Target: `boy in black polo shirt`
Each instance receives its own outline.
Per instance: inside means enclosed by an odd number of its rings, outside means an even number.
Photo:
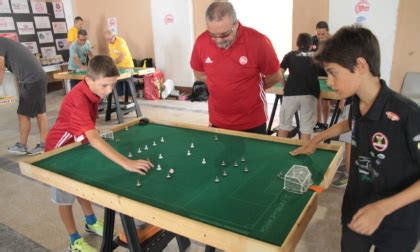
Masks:
[[[313,153],[319,142],[352,130],[351,164],[349,180],[343,200],[342,213],[342,251],[368,251],[373,244],[378,251],[412,251],[417,243],[417,221],[420,215],[420,107],[405,97],[391,90],[380,77],[380,53],[377,38],[367,29],[354,26],[341,28],[332,38],[327,41],[322,51],[317,57],[322,62],[328,74],[328,83],[343,99],[354,95],[349,118],[318,135],[306,145],[291,152],[292,155]]]
[[[280,111],[280,120],[278,136],[281,137],[286,137],[292,128],[292,120],[294,115],[298,110],[300,113],[300,122],[301,139],[308,141],[310,138],[316,122],[317,112],[317,101],[320,94],[320,88],[317,76],[317,67],[312,58],[309,52],[312,43],[310,34],[306,33],[302,33],[298,35],[296,45],[298,46],[298,50],[289,52],[282,61],[280,70],[283,75],[288,68],[289,72],[289,75],[285,85],[282,105]]]

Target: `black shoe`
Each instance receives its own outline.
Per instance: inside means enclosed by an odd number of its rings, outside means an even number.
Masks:
[[[329,127],[328,126],[327,124],[320,123],[318,122],[313,129],[314,132],[320,132],[325,130]]]

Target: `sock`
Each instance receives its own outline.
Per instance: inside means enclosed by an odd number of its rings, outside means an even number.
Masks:
[[[85,216],[86,224],[91,225],[95,224],[97,220],[95,215],[94,214],[90,214],[92,215]]]
[[[74,233],[70,235],[70,240],[71,244],[74,244],[75,241],[81,238],[80,234],[77,232]]]

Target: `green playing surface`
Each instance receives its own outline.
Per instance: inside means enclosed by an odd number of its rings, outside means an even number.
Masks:
[[[132,159],[150,159],[155,165],[159,164],[163,167],[161,171],[153,169],[145,176],[127,172],[109,160],[89,145],[83,145],[34,163],[34,165],[99,188],[196,220],[276,245],[281,245],[313,193],[309,191],[303,194],[296,194],[283,190],[284,180],[277,177],[280,172],[284,175],[293,164],[306,165],[311,171],[314,184],[320,183],[326,170],[335,155],[334,151],[319,150],[312,156],[291,157],[288,153],[297,147],[292,145],[220,134],[216,142],[214,133],[155,124],[151,124],[144,126],[136,125],[113,134],[115,139],[107,141],[123,155],[133,154]],[[170,179],[166,178],[169,168],[173,168],[175,172]],[[217,184],[215,181],[216,175],[221,180]],[[136,186],[137,180],[141,181],[141,187]],[[189,149],[192,156],[185,155]],[[208,163],[201,164],[204,157]],[[158,158],[159,154],[163,154],[163,159]],[[249,171],[243,171],[246,165]],[[139,146],[142,153],[137,153]],[[222,176],[225,169],[227,176]],[[225,160],[226,166],[220,164]],[[240,161],[243,156],[246,162]],[[152,146],[155,140],[157,146]],[[233,166],[236,161],[238,166]],[[164,142],[160,141],[164,136]],[[191,148],[191,142],[195,147]]]
[[[329,86],[327,84],[326,80],[322,80],[324,79],[320,80],[319,79],[320,89],[321,91],[328,92],[334,92],[334,90]],[[275,86],[280,88],[284,88],[284,85],[282,83],[278,83],[276,84],[275,85]]]

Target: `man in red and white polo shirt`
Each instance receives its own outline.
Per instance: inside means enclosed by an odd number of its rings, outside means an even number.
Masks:
[[[266,130],[267,112],[266,99],[264,90],[282,80],[279,70],[280,66],[277,56],[270,41],[266,36],[251,28],[245,27],[237,20],[235,10],[230,2],[213,2],[206,11],[206,21],[208,30],[203,33],[197,38],[192,54],[190,63],[197,80],[205,81],[209,91],[209,117],[210,125],[214,127],[265,134]]]

